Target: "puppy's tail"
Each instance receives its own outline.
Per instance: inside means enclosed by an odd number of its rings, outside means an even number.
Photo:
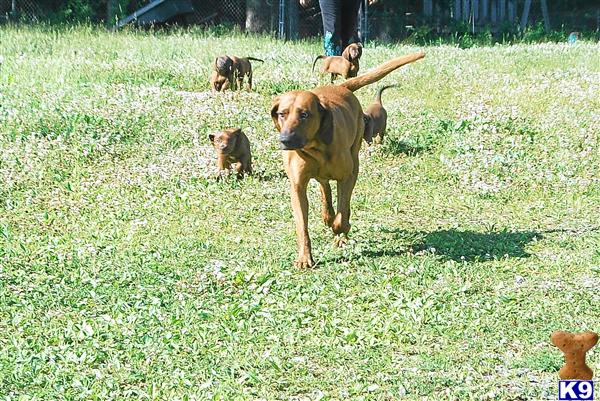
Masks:
[[[264,60],[252,57],[245,57],[249,60],[257,61],[260,62],[264,62]]]
[[[322,59],[326,57],[322,55],[320,55],[316,57],[313,63],[312,68],[312,72],[314,72],[314,70],[316,63],[319,59]]]
[[[426,56],[422,51],[393,59],[384,63],[377,67],[375,69],[355,78],[349,79],[339,85],[346,88],[353,92],[365,86],[378,81],[393,71],[402,66],[414,62]]]
[[[381,105],[382,105],[381,97],[383,91],[391,87],[397,87],[397,85],[387,85],[380,88],[377,93],[375,101]]]

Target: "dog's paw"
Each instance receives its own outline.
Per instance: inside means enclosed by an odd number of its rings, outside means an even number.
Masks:
[[[334,238],[334,247],[341,248],[348,244],[348,236],[344,233],[337,235]]]
[[[301,255],[303,256],[298,256],[298,257],[294,263],[294,267],[301,269],[306,269],[314,267],[315,264],[313,260],[311,255]]]

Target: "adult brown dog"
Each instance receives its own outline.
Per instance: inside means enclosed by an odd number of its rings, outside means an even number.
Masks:
[[[349,220],[351,195],[356,182],[359,170],[359,160],[358,156],[364,133],[363,109],[353,92],[364,86],[378,81],[397,68],[425,57],[423,53],[417,53],[390,60],[364,75],[350,79],[338,86],[326,86],[307,91],[298,90],[285,93],[275,98],[272,105],[271,115],[278,133],[283,153],[284,166],[291,185],[291,199],[297,237],[298,253],[295,265],[302,268],[314,266],[308,229],[308,209],[307,186],[310,179],[314,178],[320,183],[322,199],[322,220],[339,236],[336,241],[338,246],[344,243],[350,228]],[[337,180],[337,215],[333,208],[330,180]]]
[[[331,74],[331,84],[340,75],[346,79],[358,76],[359,66],[359,60],[362,55],[362,45],[354,43],[347,46],[343,51],[341,56],[325,56],[321,55],[316,57],[313,63],[312,69],[313,73],[317,61],[323,58],[323,63],[320,71],[322,74],[329,73]]]
[[[209,139],[214,146],[217,152],[217,166],[219,170],[219,175],[227,172],[233,165],[239,179],[243,177],[244,173],[252,173],[250,145],[248,138],[239,128],[228,128],[216,134],[209,134]]]
[[[211,74],[210,81],[210,85],[213,90],[222,92],[229,88],[235,89],[234,76],[234,62],[230,57],[225,55],[226,56],[220,56],[215,59],[213,66],[213,70]]]
[[[252,89],[252,75],[253,77],[252,66],[249,60],[264,62],[263,60],[256,58],[250,57],[240,58],[233,56],[232,57],[235,74],[235,77],[237,84],[238,89],[242,89],[243,85],[244,78],[248,77],[247,78],[248,82],[248,90],[251,91]]]
[[[369,106],[365,112],[365,130],[364,139],[369,144],[373,143],[373,138],[376,138],[379,134],[379,144],[383,141],[387,126],[387,112],[382,104],[381,98],[382,92],[388,88],[396,86],[394,85],[388,85],[380,88],[377,93],[374,102]]]

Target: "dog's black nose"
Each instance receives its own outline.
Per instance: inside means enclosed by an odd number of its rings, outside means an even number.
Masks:
[[[281,146],[283,150],[289,150],[298,149],[303,146],[303,141],[296,135],[292,132],[293,133],[284,133],[280,134],[279,139]]]

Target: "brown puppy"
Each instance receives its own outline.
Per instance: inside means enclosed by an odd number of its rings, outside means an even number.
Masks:
[[[387,85],[389,86],[384,86],[378,90],[375,100],[367,109],[365,113],[365,130],[364,139],[369,145],[373,142],[373,138],[379,136],[379,143],[381,143],[386,132],[387,124],[387,112],[383,106],[381,100],[381,95],[384,90],[396,85]]]
[[[346,79],[352,77],[356,77],[358,72],[358,68],[348,60],[341,56],[321,56],[317,56],[313,63],[312,70],[313,72],[315,67],[316,63],[319,59],[323,59],[323,63],[321,69],[321,74],[331,73],[331,84],[340,75]]]
[[[359,60],[362,55],[362,45],[359,43],[352,43],[345,48],[341,56],[350,62],[354,67],[352,71],[353,74],[352,77],[356,77],[359,69]]]
[[[322,199],[322,217],[326,225],[332,228],[333,232],[340,235],[337,241],[338,246],[343,244],[350,229],[350,199],[359,172],[359,160],[358,156],[364,133],[363,110],[357,98],[352,92],[381,79],[395,69],[424,57],[423,52],[393,59],[381,65],[374,70],[361,76],[350,79],[338,86],[319,87],[310,91],[291,91],[276,97],[273,102],[271,113],[276,129],[280,132],[279,139],[283,152],[284,166],[291,185],[291,200],[297,235],[298,256],[294,264],[298,267],[310,267],[314,265],[308,231],[308,210],[307,187],[309,181],[312,177],[320,183]],[[337,215],[333,208],[330,180],[337,180]]]
[[[232,56],[233,63],[238,89],[241,89],[243,85],[244,77],[248,77],[248,90],[251,91],[252,89],[252,68],[250,60],[264,62],[263,60],[251,57],[241,58],[236,57]]]
[[[211,74],[210,81],[210,85],[213,90],[222,92],[229,88],[235,89],[234,76],[234,65],[233,61],[230,57],[225,55],[217,57],[213,65],[213,70]]]
[[[244,173],[252,174],[250,144],[248,138],[239,128],[228,128],[216,134],[209,134],[209,139],[213,144],[218,154],[217,164],[219,171],[219,175],[223,174],[230,170],[233,164],[238,177],[239,178],[243,177]]]

